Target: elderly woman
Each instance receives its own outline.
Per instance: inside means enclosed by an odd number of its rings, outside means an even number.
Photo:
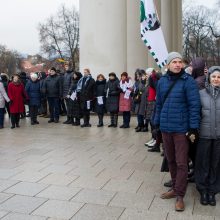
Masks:
[[[24,88],[24,86],[18,74],[15,74],[13,77],[12,81],[8,86],[8,95],[11,101],[10,107],[11,119],[12,126],[11,127],[13,130],[15,127],[19,127],[20,114],[24,113],[25,109],[24,104],[24,100],[28,98]]]
[[[38,119],[37,121],[38,110],[40,106],[41,102],[41,95],[40,86],[40,82],[36,73],[31,73],[30,75],[30,79],[27,83],[25,87],[25,89],[29,98],[29,109],[31,121],[31,125],[34,125],[39,124]]]
[[[220,134],[220,66],[214,66],[209,69],[209,73],[208,78],[206,84],[206,88],[200,91],[200,95],[202,107],[201,111],[202,117],[200,127],[200,138],[198,143],[197,150],[195,169],[195,178],[197,190],[199,191],[201,196],[200,201],[201,205],[208,205],[215,206],[216,202],[215,195],[220,192]]]

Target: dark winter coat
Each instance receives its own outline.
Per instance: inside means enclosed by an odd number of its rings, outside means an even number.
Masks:
[[[100,81],[97,80],[96,83],[95,98],[96,96],[95,111],[98,114],[104,114],[105,112],[106,95],[105,92],[106,80]],[[100,97],[100,95],[103,99],[103,103],[101,106],[98,102],[97,96],[98,97]]]
[[[90,101],[91,101],[91,107],[92,109],[92,105],[95,97],[95,81],[91,76],[84,84],[80,90],[81,91],[78,91],[79,94],[80,106],[82,110],[86,110],[87,109],[88,111],[87,107],[87,103],[85,102]],[[86,78],[84,77],[83,77],[82,80]]]
[[[63,79],[63,98],[65,98],[68,94],[70,88],[73,75],[73,72],[72,71],[68,71],[64,74]]]
[[[47,77],[43,86],[43,93],[47,94],[46,95],[46,97],[61,98],[63,93],[62,90],[62,81],[60,77],[61,76],[55,75]]]
[[[213,96],[211,86],[207,85],[206,89],[200,90],[200,96],[202,108],[201,112],[202,114],[200,125],[200,136],[201,138],[210,139],[220,139],[220,95],[219,90],[216,97]]]
[[[40,81],[38,80],[34,82],[35,81],[29,80],[26,85],[25,88],[27,94],[29,98],[29,105],[32,106],[40,106],[41,100],[40,83]]]
[[[79,96],[77,96],[77,98],[73,101],[74,100],[70,99],[70,108],[71,116],[75,118],[81,118],[82,116],[81,110],[80,107],[80,103]],[[79,79],[73,79],[69,90],[68,94],[71,96],[73,92],[76,92],[77,86]]]
[[[145,115],[147,99],[147,82],[144,82],[140,81],[137,87],[136,91],[134,95],[134,100],[136,105],[135,106],[135,113],[139,115],[143,115],[143,116]]]
[[[28,97],[24,88],[24,87],[23,83],[19,83],[15,84],[14,82],[10,82],[8,86],[8,95],[11,101],[10,106],[10,113],[23,113],[25,111],[24,102],[25,99],[28,99]]]
[[[106,108],[108,112],[113,112],[117,113],[119,110],[119,103],[120,89],[120,83],[117,77],[115,80],[109,80],[106,85],[105,87],[106,99]]]
[[[191,129],[199,129],[200,113],[200,106],[201,108],[200,100],[199,91],[195,81],[190,75],[182,71],[181,76],[176,83],[172,90],[169,94],[164,104],[163,103],[164,97],[173,81],[177,79],[178,76],[174,75],[169,72],[162,76],[158,83],[157,89],[156,108],[156,114],[154,120],[154,125],[160,125],[161,132],[165,132],[172,133],[170,132],[181,133],[185,133]]]

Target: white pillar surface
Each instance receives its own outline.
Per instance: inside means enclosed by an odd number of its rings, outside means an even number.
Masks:
[[[84,68],[89,68],[91,72],[94,77],[99,74],[103,74],[107,75],[111,72],[115,72],[119,74],[127,70],[127,4],[127,0],[80,0],[80,68],[81,72]]]
[[[156,67],[155,63],[141,39],[140,34],[140,21],[139,0],[80,0],[80,69],[82,72],[84,68],[89,68],[91,71],[94,77],[101,73],[107,76],[109,72],[114,72],[119,76],[122,72],[127,71],[131,77],[132,76],[136,68]],[[176,51],[182,52],[182,0],[154,0],[160,17],[161,23],[167,45],[169,51],[175,50]]]
[[[139,68],[146,69],[148,65],[148,50],[144,43],[141,39],[140,28],[140,4],[139,0],[127,0],[127,71],[129,75],[133,75],[133,74],[137,68]]]

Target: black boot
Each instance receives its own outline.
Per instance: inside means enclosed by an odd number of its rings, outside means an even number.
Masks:
[[[72,124],[72,122],[71,117],[68,116],[66,121],[62,123],[65,124]]]
[[[142,131],[143,132],[148,132],[149,131],[148,127],[148,123],[147,123],[143,126]]]
[[[118,125],[118,114],[115,114],[114,117],[114,126],[112,127],[117,127]]]
[[[111,113],[110,116],[110,125],[107,126],[109,127],[114,127],[114,114]]]
[[[97,127],[103,127],[103,115],[99,114],[98,116],[99,120],[99,125],[98,123]]]
[[[216,206],[216,202],[215,195],[214,193],[208,193],[208,204],[212,206]]]
[[[75,121],[75,126],[79,126],[80,124],[80,118],[76,118]]]
[[[204,191],[200,193],[200,203],[203,205],[208,205],[209,203],[209,197],[207,192],[205,191]]]
[[[19,121],[20,123],[20,115],[18,114],[16,114],[16,123],[15,123],[17,128],[20,128]]]
[[[140,125],[136,130],[136,132],[141,132],[143,128],[143,125]]]
[[[160,152],[160,144],[158,144],[156,143],[152,148],[147,151],[149,152]]]

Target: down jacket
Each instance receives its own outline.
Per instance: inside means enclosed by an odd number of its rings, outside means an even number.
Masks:
[[[220,139],[220,92],[218,92],[216,99],[212,94],[211,90],[211,86],[207,86],[204,90],[200,90],[200,96],[202,108],[202,116],[200,126],[200,131],[199,133],[201,138],[210,139]]]
[[[164,104],[163,103],[164,97],[173,81],[178,77],[169,72],[162,76],[158,83],[157,89],[156,106],[156,112],[154,120],[155,125],[159,125],[162,132],[175,133],[185,133],[191,129],[198,129],[200,120],[200,107],[201,107],[198,87],[194,79],[188,74],[182,71],[180,77],[176,83],[172,90],[169,94]]]
[[[34,82],[35,81],[29,80],[26,85],[25,88],[27,94],[29,98],[29,105],[32,106],[40,106],[41,102],[41,98],[40,85],[40,81],[38,80]]]

